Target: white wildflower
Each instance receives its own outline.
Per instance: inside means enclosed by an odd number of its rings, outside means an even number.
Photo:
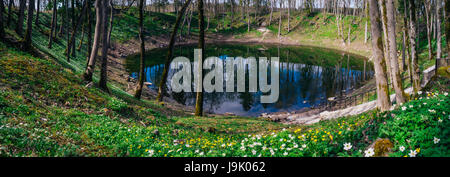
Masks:
[[[146,152],[148,152],[150,157],[154,155],[154,150],[149,150]]]
[[[344,150],[348,151],[348,149],[349,151],[352,147],[351,143],[344,143]]]
[[[374,154],[374,149],[372,148],[370,148],[363,153],[365,153],[365,157],[372,157],[375,153]]]
[[[400,146],[399,149],[402,153],[405,149],[405,147],[404,146]]]
[[[408,155],[411,157],[415,157],[417,154],[418,153],[414,150],[410,150],[410,153]]]
[[[434,138],[433,142],[434,140],[434,144],[435,144],[439,143],[440,139],[435,137]]]

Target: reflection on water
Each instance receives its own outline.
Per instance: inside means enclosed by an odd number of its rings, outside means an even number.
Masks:
[[[363,58],[358,56],[351,55],[337,51],[319,48],[310,47],[306,47],[254,45],[210,45],[206,47],[205,58],[211,56],[216,56],[222,59],[229,57],[256,57],[257,61],[259,57],[280,57],[280,88],[279,99],[276,103],[268,104],[261,104],[260,101],[261,92],[248,92],[248,69],[246,72],[246,92],[240,93],[236,92],[230,93],[225,92],[221,93],[204,93],[204,110],[213,113],[232,113],[243,116],[256,116],[264,112],[293,111],[327,102],[327,98],[337,96],[358,87],[364,80],[373,76],[373,72],[372,65]],[[157,89],[164,67],[164,60],[168,49],[156,49],[146,53],[145,69],[146,81],[154,84],[148,87],[152,89]],[[195,105],[195,93],[175,93],[170,91],[170,80],[176,71],[170,70],[167,84],[168,92],[164,94],[183,104],[192,106]],[[137,78],[137,73],[139,66],[139,57],[133,56],[127,59],[127,68],[133,78]],[[185,56],[193,61],[194,46],[184,46],[175,48],[175,56]],[[208,72],[206,69],[204,75]],[[235,73],[235,81],[237,76]]]

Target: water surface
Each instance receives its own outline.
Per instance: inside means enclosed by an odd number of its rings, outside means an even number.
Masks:
[[[300,109],[319,105],[325,103],[329,97],[336,97],[360,86],[363,81],[373,75],[372,63],[366,62],[365,58],[339,51],[314,47],[302,46],[251,45],[238,45],[224,44],[222,45],[207,45],[204,58],[214,56],[224,59],[227,57],[256,57],[258,62],[258,57],[280,57],[280,74],[279,78],[280,82],[280,89],[279,98],[277,102],[269,104],[261,104],[260,99],[261,93],[258,86],[258,92],[248,92],[248,69],[246,72],[246,92],[240,93],[236,92],[232,93],[204,93],[204,109],[206,112],[222,114],[225,113],[232,113],[243,116],[257,116],[264,112],[295,111]],[[146,81],[152,83],[150,89],[157,89],[160,81],[164,66],[167,49],[154,49],[146,53],[145,68]],[[165,94],[180,103],[191,106],[195,106],[195,93],[175,93],[170,91],[170,80],[176,71],[170,69],[169,74],[169,80],[166,84],[168,88]],[[137,78],[139,67],[139,54],[128,58],[126,64],[127,69],[133,78]],[[174,52],[174,56],[183,56],[193,60],[195,46],[180,46],[175,48]],[[208,72],[206,69],[203,76]]]

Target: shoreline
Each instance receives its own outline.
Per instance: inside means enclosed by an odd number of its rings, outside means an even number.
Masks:
[[[113,76],[109,79],[116,84],[121,89],[130,94],[133,94],[137,84],[136,80],[132,79],[130,75],[126,70],[125,63],[126,58],[139,52],[139,41],[133,39],[123,43],[113,43],[113,46],[109,52],[108,57],[108,64],[110,68],[108,74],[108,75]],[[302,44],[292,40],[288,37],[284,37],[280,40],[271,38],[267,38],[262,40],[258,38],[250,36],[246,36],[242,38],[236,38],[230,35],[208,34],[205,39],[206,44],[218,43],[225,44],[240,44],[257,45],[261,44],[272,45],[293,46],[314,47],[352,54],[370,61],[368,57],[360,53],[356,53],[349,51],[345,51],[330,47],[325,47],[317,45]],[[168,47],[167,37],[163,35],[164,36],[152,36],[145,39],[145,50],[147,51],[159,48],[164,48]],[[185,113],[193,115],[194,107],[183,105],[166,96],[163,100],[163,106],[170,109],[183,110]],[[145,86],[143,94],[143,99],[150,101],[154,101],[158,92]],[[189,38],[183,38],[183,41],[177,41],[175,46],[185,46],[197,44],[197,36],[192,36]],[[204,112],[206,116],[236,116],[232,113],[216,114]],[[290,112],[281,111],[280,112],[266,113],[268,115],[285,114]],[[248,117],[263,117],[264,113],[259,116],[245,116]],[[292,112],[306,112],[301,110],[291,111]],[[352,93],[364,87],[364,85],[355,90]],[[370,79],[364,84],[371,84]],[[313,108],[307,111],[313,111],[317,110]]]

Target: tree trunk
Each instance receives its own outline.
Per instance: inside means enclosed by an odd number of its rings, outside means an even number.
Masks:
[[[390,46],[389,45],[388,38],[387,23],[386,0],[380,0],[379,3],[379,4],[381,15],[382,28],[384,36],[384,57],[386,60],[387,70],[388,82],[388,84],[390,80],[392,83],[392,76],[391,67],[391,63],[389,55],[389,50]]]
[[[85,24],[83,24],[81,30],[81,35],[77,49],[77,51],[80,51],[82,46],[85,34]]]
[[[364,41],[365,45],[366,44],[368,39],[368,22],[367,21],[369,20],[366,20],[365,23],[365,28]],[[368,18],[367,16],[366,18]]]
[[[365,35],[364,42],[366,45],[368,38],[368,28],[369,12],[369,5],[368,0],[365,0]]]
[[[98,53],[98,49],[100,41],[102,29],[102,23],[103,15],[102,11],[103,7],[103,3],[102,0],[97,0],[95,1],[96,15],[96,22],[94,35],[94,39],[90,56],[89,60],[88,65],[84,74],[84,80],[90,82],[92,81],[92,77],[95,67],[96,60]]]
[[[110,44],[111,39],[111,35],[113,26],[114,8],[113,0],[110,0],[110,9],[109,13],[110,11],[109,26],[108,30],[107,43],[108,45],[106,46],[111,47],[111,42]]]
[[[176,39],[175,41],[176,34],[180,25],[182,17],[184,16],[186,10],[191,2],[191,0],[187,0],[181,9],[177,17],[171,36],[169,44],[169,48],[164,67],[161,80],[159,86],[158,90],[157,101],[161,102],[163,100],[163,96],[166,88],[165,87],[165,83],[166,85],[169,70],[171,61],[172,61],[173,51],[174,46]]]
[[[65,0],[66,4],[65,23],[67,24],[67,28],[66,35],[67,46],[65,46],[69,48],[71,47],[70,42],[70,37],[69,39],[70,35],[69,33],[70,27],[68,25],[70,25],[69,12],[69,0]],[[67,52],[66,53],[67,62],[70,62],[70,54],[71,53]],[[73,31],[74,33],[74,30],[72,30]],[[74,21],[73,19],[72,21]],[[73,25],[72,28],[73,29]]]
[[[18,19],[16,26],[16,29],[15,30],[18,35],[21,36],[23,35],[23,27],[24,17],[24,13],[26,6],[26,0],[20,0]]]
[[[289,0],[287,1],[288,5],[288,34],[290,31],[290,16],[291,18],[290,14],[291,4],[291,0]]]
[[[234,19],[234,0],[230,0],[231,12],[231,27],[233,27]]]
[[[247,0],[247,32],[250,32],[250,14],[249,13],[250,9],[250,5],[248,4],[250,4],[250,0]]]
[[[69,54],[75,53],[75,50],[72,48],[75,46],[75,42],[76,32],[78,28],[78,27],[82,21],[83,18],[87,10],[87,2],[86,0],[82,8],[82,11],[79,16],[77,21],[73,26],[73,27],[70,39],[66,48],[66,52]]]
[[[389,36],[388,40],[390,48],[389,49],[389,53],[391,66],[392,78],[392,84],[396,94],[396,100],[397,104],[406,102],[405,95],[403,88],[402,80],[399,69],[398,58],[397,53],[396,32],[395,28],[396,24],[395,13],[396,10],[394,4],[394,0],[387,0],[387,6],[386,4],[387,10],[387,20],[388,36]]]
[[[279,20],[278,35],[278,39],[281,39],[281,33],[282,19],[282,11],[283,13],[282,8],[282,1],[280,0],[280,15]]]
[[[407,1],[404,1],[404,8],[405,6],[403,21],[404,19],[404,30],[405,52],[405,62],[407,67],[408,73],[408,74],[410,81],[414,80],[412,78],[412,72],[411,67],[412,69],[411,62],[411,53],[409,49],[410,49],[409,32],[409,24],[408,17],[409,15],[408,10],[407,6],[408,7]]]
[[[107,41],[108,33],[108,23],[107,25],[108,17],[109,5],[109,0],[103,0],[102,19],[102,56],[101,71],[100,75],[99,88],[109,93],[109,90],[107,86],[107,65],[108,59],[107,61],[108,49],[108,39]]]
[[[52,15],[51,28],[50,26],[51,30],[49,35],[49,39],[48,48],[51,49],[52,47],[53,37],[54,37],[53,35],[55,32],[57,24],[56,25],[57,19],[56,21],[57,16],[56,15],[57,11],[57,7],[56,2],[58,0],[54,0],[53,3],[53,10]]]
[[[350,45],[351,43],[351,31],[353,20],[352,18],[352,22],[349,23],[349,26],[347,38],[347,44]]]
[[[191,7],[189,12],[190,12],[188,23],[188,29],[187,36],[190,36],[191,28],[191,24],[193,12],[193,10]]]
[[[436,0],[436,33],[437,45],[436,58],[441,58],[442,56],[442,49],[441,32],[441,17],[440,13],[441,5],[441,0]]]
[[[432,25],[431,18],[431,4],[430,0],[425,0],[425,11],[426,25],[427,33],[428,51],[428,59],[431,60],[432,58],[432,49],[431,38],[431,34],[432,28],[431,30]]]
[[[34,5],[35,5],[34,0],[29,0],[28,10],[27,19],[27,26],[24,43],[24,49],[29,51],[30,49],[31,51],[32,39],[32,26],[33,20],[32,22],[33,17]]]
[[[40,8],[40,4],[41,4],[40,0],[37,0],[36,13],[35,26],[38,27],[39,27],[39,22]]]
[[[76,19],[75,6],[75,0],[73,0],[71,1],[71,5],[72,11],[71,9],[72,21],[72,32],[73,30],[74,34],[76,34],[76,30],[77,30],[75,26],[78,26],[80,21],[81,21],[82,17],[82,14],[80,14],[80,18],[81,17],[78,21],[78,22],[77,24],[75,17]],[[76,53],[75,48],[75,39],[74,39],[71,44],[72,49],[70,53],[72,57],[75,57]]]
[[[90,56],[92,48],[92,23],[91,16],[92,18],[91,11],[91,0],[86,0],[87,2],[87,12],[86,10],[87,16],[87,47],[88,47],[86,55],[86,65],[85,70],[87,70],[89,64]]]
[[[4,20],[3,16],[4,10],[4,4],[3,0],[0,0],[0,39],[3,39],[4,37],[5,32],[4,27]]]
[[[418,66],[418,55],[416,49],[416,9],[415,2],[413,1],[409,1],[410,23],[409,27],[410,47],[411,59],[410,57],[411,66],[412,82],[414,94],[418,92],[420,88],[420,78],[419,76],[420,70]]]
[[[138,99],[141,99],[143,85],[145,77],[145,68],[144,64],[145,46],[144,36],[143,19],[144,17],[143,12],[144,0],[140,0],[139,7],[139,28],[140,48],[140,62],[139,79],[138,83],[134,97]]]
[[[450,60],[450,47],[449,43],[450,39],[450,2],[446,1],[445,2],[445,12],[444,10],[445,16],[445,32],[447,44],[447,52],[448,54],[447,56]]]
[[[10,26],[10,24],[12,16],[12,8],[13,8],[12,6],[14,2],[14,0],[9,0],[8,9],[7,25],[8,26]]]
[[[204,21],[204,17],[203,12],[204,14],[203,4],[203,0],[198,0],[198,7],[199,15],[198,13],[199,25],[199,39],[198,48],[203,50],[202,51],[201,58],[199,58],[199,64],[201,64],[203,63],[203,59],[205,47],[205,42]],[[203,116],[203,91],[199,91],[201,92],[197,92],[196,99],[195,116]],[[199,71],[196,71],[201,73],[200,75],[201,77],[203,72],[201,68]],[[201,85],[200,86],[198,82],[197,84],[197,87],[202,87]]]
[[[372,42],[373,60],[375,71],[376,82],[377,88],[377,106],[381,111],[385,111],[389,110],[391,105],[389,97],[389,92],[387,80],[386,68],[386,64],[384,60],[383,49],[380,21],[380,14],[378,5],[377,0],[369,0],[370,6],[371,31],[372,37],[371,36]]]
[[[273,1],[270,1],[271,6],[270,13],[270,17],[269,21],[268,26],[270,26],[273,18],[273,9],[274,1],[276,0],[271,0]]]

